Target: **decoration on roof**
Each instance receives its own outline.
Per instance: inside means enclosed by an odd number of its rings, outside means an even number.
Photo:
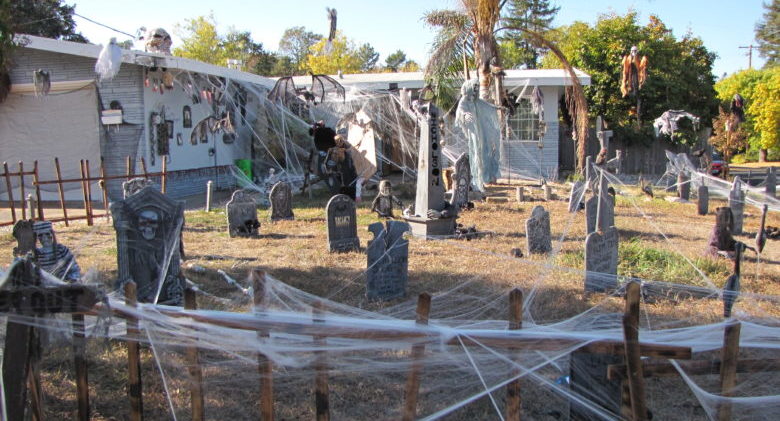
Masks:
[[[334,79],[324,74],[317,74],[319,75],[312,74],[312,87],[311,91],[315,105],[324,101],[326,94],[333,92],[338,96],[341,96],[343,102],[345,99],[345,88],[338,82]]]
[[[140,39],[145,40],[145,51],[150,52],[171,55],[172,40],[168,32],[162,28],[155,28],[148,31],[145,36]]]
[[[700,118],[683,110],[668,110],[655,120],[653,124],[654,128],[655,136],[658,137],[659,133],[672,137],[678,128],[679,121],[684,118],[688,118],[693,124],[695,129],[697,131]]]
[[[36,97],[40,97],[45,96],[49,94],[51,88],[50,73],[42,69],[38,69],[33,72],[33,78],[35,93]]]
[[[99,81],[105,81],[113,79],[118,73],[120,69],[122,60],[122,53],[121,48],[117,45],[115,37],[112,37],[107,45],[102,48],[95,66],[95,71],[98,75]]]
[[[638,49],[636,46],[632,46],[629,55],[624,56],[622,60],[622,69],[621,92],[624,98],[630,93],[634,93],[636,95],[643,85],[646,79],[648,61],[646,56],[639,57],[638,53]]]
[[[329,28],[328,42],[329,46],[336,35],[337,19],[337,12],[335,8],[331,9],[326,7],[330,29]]]
[[[280,104],[290,109],[299,116],[303,110],[308,105],[316,105],[323,102],[328,93],[334,93],[345,101],[345,90],[343,86],[334,79],[326,75],[318,75],[312,74],[312,86],[310,91],[307,87],[297,88],[296,87],[292,76],[279,78],[268,95],[268,99],[273,103]]]

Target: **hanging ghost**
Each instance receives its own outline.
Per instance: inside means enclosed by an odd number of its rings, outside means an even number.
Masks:
[[[50,91],[51,85],[50,76],[49,72],[42,69],[38,69],[33,72],[33,78],[35,93],[36,97],[40,97],[48,95]]]
[[[630,93],[634,93],[636,95],[643,85],[646,79],[648,61],[646,56],[639,57],[637,46],[632,46],[629,55],[624,56],[622,60],[622,67],[621,92],[624,98]]]
[[[102,48],[95,66],[95,71],[99,76],[99,81],[105,81],[113,79],[118,73],[120,69],[122,58],[121,48],[116,44],[116,38],[112,37],[107,45]]]

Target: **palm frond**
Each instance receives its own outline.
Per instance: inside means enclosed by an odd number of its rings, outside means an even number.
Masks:
[[[453,10],[434,10],[426,13],[423,19],[428,25],[436,27],[457,28],[461,30],[465,28],[469,25],[469,18],[464,13]]]

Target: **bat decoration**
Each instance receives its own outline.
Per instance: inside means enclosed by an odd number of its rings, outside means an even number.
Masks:
[[[235,134],[235,127],[231,117],[231,113],[223,113],[220,119],[212,115],[205,118],[198,122],[194,127],[191,133],[191,143],[196,144],[199,139],[203,138],[203,133],[215,133],[221,130],[228,134]]]

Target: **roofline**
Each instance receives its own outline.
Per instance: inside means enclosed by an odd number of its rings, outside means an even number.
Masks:
[[[276,84],[273,79],[245,72],[190,59],[142,51],[122,49],[122,63],[143,66],[148,66],[149,60],[157,66],[170,68],[224,77],[229,79],[263,86],[270,89]],[[102,45],[87,44],[41,37],[31,35],[19,34],[15,38],[21,47],[45,51],[97,59],[102,49]]]

